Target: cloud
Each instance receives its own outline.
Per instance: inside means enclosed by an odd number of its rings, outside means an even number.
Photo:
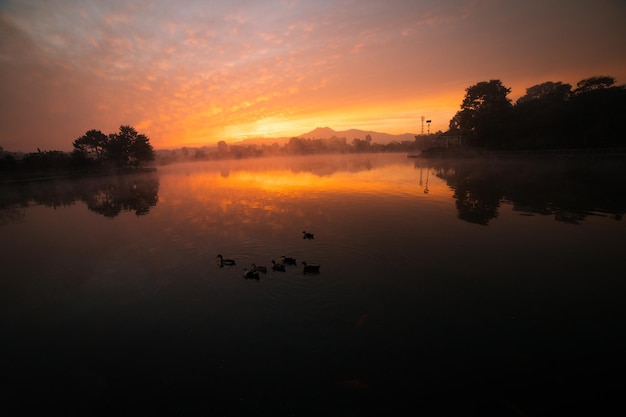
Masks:
[[[155,146],[205,140],[212,143],[244,126],[260,126],[263,120],[298,130],[282,133],[287,136],[311,130],[306,124],[323,117],[381,126],[391,133],[405,133],[410,126],[404,113],[436,113],[432,129],[445,129],[467,86],[494,77],[519,90],[546,80],[573,82],[599,72],[619,78],[626,77],[624,56],[615,51],[626,50],[623,8],[608,0],[592,4],[533,1],[514,3],[489,0],[405,1],[401,0],[235,1],[192,0],[186,1],[60,1],[8,0],[0,7],[0,91],[4,97],[0,122],[5,128],[0,139],[3,148],[65,148],[88,128],[114,132],[121,124],[144,125]],[[378,117],[373,109],[384,109]],[[301,120],[279,120],[283,116]]]

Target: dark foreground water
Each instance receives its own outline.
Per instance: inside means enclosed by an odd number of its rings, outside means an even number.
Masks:
[[[550,416],[577,413],[600,415],[623,405],[626,341],[624,164],[618,161],[428,161],[397,155],[327,156],[183,164],[161,167],[154,174],[0,186],[0,394],[2,408],[18,416],[38,406],[51,413],[90,415],[217,415],[330,416],[445,415]],[[278,273],[269,267],[283,256],[296,257],[298,264]],[[269,269],[258,280],[242,277],[253,262]],[[322,265],[318,275],[303,274],[301,261]],[[236,260],[236,265],[219,267],[217,254]],[[303,229],[315,233],[315,239],[302,239]]]

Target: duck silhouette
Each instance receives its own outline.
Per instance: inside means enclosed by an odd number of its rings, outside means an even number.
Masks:
[[[235,261],[232,259],[224,259],[222,255],[220,254],[218,254],[216,258],[218,258],[220,262],[220,266],[229,265],[229,266],[236,265]]]
[[[264,266],[257,266],[254,262],[251,266],[252,268],[250,269],[254,272],[260,272],[264,274],[268,273],[267,272],[267,268]]]
[[[259,276],[257,272],[253,270],[244,269],[243,272],[243,277],[246,279],[252,279],[259,280]]]
[[[275,260],[272,260],[272,270],[281,272],[285,272],[286,271],[285,266],[283,263],[276,263]]]
[[[319,269],[320,269],[320,265],[308,264],[304,261],[302,262],[303,268],[303,272],[304,274],[311,273],[315,274],[320,272]]]
[[[307,232],[303,230],[303,239],[314,239],[314,234],[312,233]]]
[[[297,265],[296,259],[295,258],[289,257],[281,256],[282,262],[283,264],[290,265]]]

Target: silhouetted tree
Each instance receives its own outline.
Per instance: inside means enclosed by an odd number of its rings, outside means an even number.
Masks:
[[[82,136],[73,142],[73,146],[77,157],[81,154],[84,156],[90,156],[100,161],[104,158],[109,139],[106,135],[99,130],[92,129],[88,131]]]
[[[86,165],[90,159],[99,163],[101,163],[106,160],[115,165],[120,166],[138,166],[145,162],[153,161],[155,157],[154,151],[146,135],[140,134],[132,127],[127,125],[120,126],[119,133],[114,133],[107,135],[98,130],[93,129],[88,131],[82,136],[73,142],[74,149],[72,153],[72,159],[75,165]]]
[[[144,162],[154,161],[155,157],[153,147],[150,145],[148,137],[142,134],[139,134],[131,128],[134,133],[134,140],[131,141],[129,148],[129,152],[131,156],[132,163],[135,165],[138,165]]]
[[[121,125],[118,133],[110,134],[108,138],[106,149],[107,158],[115,164],[119,166],[138,166],[142,163],[154,160],[154,151],[146,136],[137,132],[133,127],[126,125]]]
[[[572,93],[571,85],[558,82],[546,82],[531,87],[526,90],[526,94],[518,99],[514,107],[514,119],[510,134],[513,138],[514,148],[533,149],[564,147],[568,137],[567,126],[567,118],[565,112],[566,104]]]
[[[368,134],[366,141],[359,138],[354,138],[352,142],[352,147],[355,152],[367,152],[371,150],[371,138]]]
[[[564,103],[568,99],[571,94],[571,85],[560,82],[553,82],[549,81],[527,88],[526,90],[526,94],[517,100],[516,104],[520,104],[529,102],[538,101],[546,103],[556,103],[560,105]]]
[[[568,113],[570,134],[572,138],[572,146],[579,147],[622,147],[626,144],[622,131],[626,122],[626,86],[614,86],[614,79],[610,77],[595,77],[580,81],[568,105]]]
[[[296,137],[292,137],[289,141],[285,146],[287,153],[292,154],[301,154],[305,153],[306,149],[305,139],[300,138]]]
[[[510,126],[512,105],[507,96],[511,90],[503,85],[500,80],[492,80],[488,82],[481,82],[466,89],[466,94],[461,105],[461,110],[455,116],[460,128],[466,136],[471,144],[478,147],[492,147],[497,148],[508,147],[503,141],[510,132]]]
[[[0,170],[11,170],[15,168],[17,164],[16,165],[16,160],[14,156],[9,153],[5,152],[4,151],[1,145],[0,148]]]
[[[623,147],[626,140],[621,132],[626,121],[626,85],[616,86],[614,78],[609,76],[598,76],[581,80],[573,92],[570,84],[548,81],[528,88],[525,95],[520,97],[513,106],[506,97],[510,90],[502,85],[498,79],[479,83],[468,88],[459,112],[450,120],[450,132],[461,131],[468,140],[469,145],[479,148],[502,149],[529,149]]]
[[[454,132],[456,132],[461,131],[461,127],[460,114],[457,112],[454,117],[450,120],[449,125],[449,131]]]
[[[578,94],[600,90],[614,86],[615,82],[615,78],[608,76],[596,76],[581,80],[577,84],[577,88],[574,93]]]
[[[223,157],[229,154],[229,147],[227,143],[224,141],[222,140],[217,143],[217,151],[219,156]]]
[[[38,149],[38,152],[34,153],[29,153],[25,155],[21,162],[22,167],[28,170],[41,170],[45,171],[50,170],[59,170],[66,169],[69,165],[70,159],[70,155],[61,151],[42,151]]]

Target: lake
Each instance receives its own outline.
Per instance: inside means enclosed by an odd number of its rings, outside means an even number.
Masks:
[[[173,164],[159,167],[155,173],[0,185],[0,305],[2,405],[24,412],[35,407],[85,415],[218,415],[329,416],[394,415],[405,409],[415,415],[508,415],[549,416],[580,412],[597,415],[622,406],[626,347],[625,252],[626,169],[622,160],[419,159],[400,154],[325,155]],[[270,268],[285,255],[298,261],[279,272]],[[269,269],[250,280],[242,274],[254,264]],[[304,274],[302,262],[321,265],[318,274]],[[235,260],[235,266],[220,265],[217,255]],[[303,230],[315,234],[313,239],[303,239]]]

